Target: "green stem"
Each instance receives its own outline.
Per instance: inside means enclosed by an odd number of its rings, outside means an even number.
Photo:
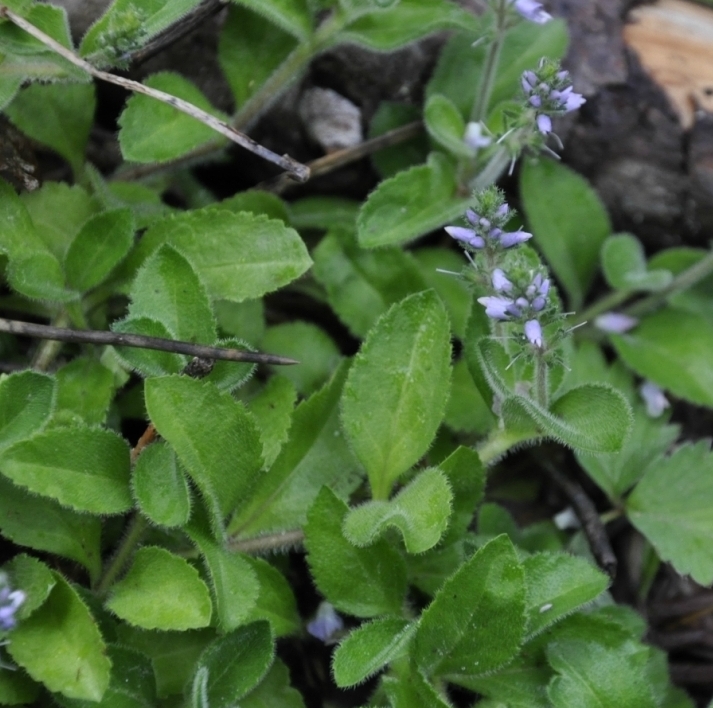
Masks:
[[[130,523],[125,536],[115,554],[107,566],[95,589],[97,595],[101,597],[105,595],[115,580],[122,571],[132,555],[142,536],[148,525],[146,519],[137,512]]]
[[[535,360],[534,368],[535,378],[535,392],[537,403],[547,411],[548,406],[548,367],[547,363],[539,350],[538,351]]]
[[[535,439],[538,436],[532,432],[522,432],[500,429],[499,428],[492,431],[488,437],[477,447],[477,451],[483,464],[487,466],[501,457],[517,444]]]
[[[499,148],[492,156],[489,161],[473,180],[470,181],[469,186],[475,194],[494,184],[497,181],[504,171],[511,159],[508,151],[504,148]]]
[[[31,363],[32,368],[39,371],[46,371],[51,365],[61,350],[62,342],[50,340],[45,340],[40,343]],[[69,324],[70,320],[69,316],[66,310],[62,308],[53,319],[51,323],[53,326],[63,328]]]
[[[503,45],[506,34],[507,1],[500,0],[496,12],[496,20],[495,35],[487,51],[481,82],[471,111],[470,121],[475,122],[483,121],[487,115],[487,111],[496,77]]]

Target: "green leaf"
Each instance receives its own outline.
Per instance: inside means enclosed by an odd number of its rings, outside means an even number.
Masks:
[[[401,0],[397,3],[393,3],[389,9],[379,12],[374,12],[360,17],[337,35],[337,41],[359,44],[380,51],[391,51],[438,30],[451,29],[465,29],[477,31],[480,24],[474,15],[446,0]]]
[[[305,708],[304,702],[300,693],[290,685],[290,677],[289,670],[279,659],[275,659],[269,671],[260,684],[241,700],[240,708]]]
[[[119,357],[128,367],[137,371],[144,376],[163,376],[169,374],[176,374],[182,371],[187,361],[185,356],[164,351],[145,349],[141,348],[116,346],[115,349]],[[129,333],[172,340],[173,338],[166,326],[157,320],[147,317],[136,318],[128,317],[112,324],[112,331],[119,333]]]
[[[649,465],[642,479],[627,500],[627,515],[634,526],[649,539],[662,559],[671,562],[678,572],[684,575],[689,574],[702,585],[710,585],[713,581],[713,485],[713,459],[708,441],[702,441],[695,444],[685,444],[668,457],[660,458]]]
[[[341,496],[347,497],[360,483],[359,467],[344,438],[339,425],[339,401],[347,371],[347,363],[340,366],[328,384],[297,407],[293,415],[289,437],[269,471],[256,476],[250,490],[245,496],[229,526],[230,535],[243,538],[297,528],[304,525],[308,510],[324,484]]]
[[[9,572],[12,587],[21,589],[25,594],[25,599],[16,613],[21,622],[26,619],[46,601],[55,585],[56,581],[52,571],[43,563],[34,558],[23,553],[16,556],[2,569]]]
[[[673,277],[670,272],[662,269],[658,270],[647,271],[645,254],[641,242],[634,236],[630,234],[619,234],[607,238],[603,244],[601,254],[603,272],[608,283],[612,288],[627,291],[654,291],[661,290],[669,284]]]
[[[245,621],[254,606],[260,590],[258,579],[248,559],[230,551],[218,544],[211,538],[207,528],[208,524],[198,524],[194,518],[187,532],[203,556],[210,580],[216,607],[219,628],[223,632],[231,632]]]
[[[522,563],[525,574],[527,589],[527,603],[526,612],[528,617],[527,632],[530,638],[578,608],[592,601],[604,591],[609,584],[609,578],[585,559],[562,553],[539,553],[524,559]]]
[[[245,555],[243,559],[252,569],[259,583],[259,594],[254,605],[247,615],[246,622],[252,622],[262,619],[269,621],[274,635],[280,637],[298,632],[302,624],[297,608],[295,597],[289,584],[283,574],[264,559]]]
[[[256,424],[240,403],[236,401],[228,394],[222,393],[212,384],[183,377],[166,377],[146,380],[145,395],[147,411],[158,432],[170,443],[211,509],[214,532],[221,529],[221,517],[230,512],[243,497],[253,477],[262,467],[262,445]]]
[[[457,107],[447,97],[440,94],[432,94],[428,99],[425,107],[424,116],[425,124],[430,136],[451,154],[459,157],[471,159],[475,157],[476,151],[464,142],[464,138],[466,127],[465,123]]]
[[[18,443],[5,450],[0,458],[0,472],[18,484],[35,493],[57,499],[60,503],[78,510],[98,514],[113,514],[125,512],[133,506],[129,486],[129,448],[123,439],[113,432],[102,428],[78,427],[47,430]]]
[[[710,318],[675,308],[667,307],[643,319],[638,327],[625,335],[612,335],[611,340],[618,355],[638,374],[690,402],[709,407],[713,406],[713,367],[711,363],[710,353],[713,346],[713,322]]]
[[[85,150],[93,122],[96,103],[94,84],[33,84],[19,92],[17,96],[5,110],[9,118],[20,130],[33,139],[53,149],[69,162],[76,178],[82,174]]]
[[[268,671],[274,659],[274,651],[273,640],[269,624],[264,621],[258,621],[244,627],[239,628],[227,635],[218,638],[208,646],[200,656],[194,677],[194,689],[201,676],[205,676],[205,696],[207,703],[193,701],[191,705],[195,708],[207,705],[213,708],[233,708],[239,700],[258,684]]]
[[[297,43],[290,34],[280,29],[258,12],[246,9],[238,5],[230,7],[227,19],[220,34],[218,49],[218,60],[232,91],[237,107],[242,107],[246,102],[266,81],[294,49]]]
[[[17,441],[27,437],[42,429],[49,418],[54,407],[56,387],[55,380],[48,375],[32,371],[25,371],[7,375],[0,375],[0,451]]]
[[[461,683],[471,690],[493,699],[494,703],[489,705],[493,708],[506,705],[510,708],[552,708],[547,698],[546,689],[552,674],[546,667],[534,666],[531,662],[518,657],[514,661],[490,675],[470,679]]]
[[[376,251],[367,251],[358,247],[353,237],[345,233],[331,233],[324,237],[313,253],[315,278],[326,288],[329,304],[354,335],[362,339],[379,316],[391,305],[401,300],[408,295],[426,289],[426,284],[412,255],[398,248],[383,248]]]
[[[162,548],[146,546],[138,549],[130,568],[124,577],[113,586],[105,606],[120,618],[133,625],[148,629],[181,630],[204,627],[209,624],[211,616],[211,603],[209,591],[196,570],[185,560]]]
[[[7,648],[12,658],[25,669],[32,678],[43,683],[50,691],[61,693],[70,698],[100,701],[110,681],[111,662],[106,655],[106,647],[96,623],[86,606],[75,591],[59,573],[53,573],[56,583],[45,603],[15,629]]]
[[[526,160],[521,175],[521,186],[524,209],[537,246],[542,250],[550,266],[564,287],[569,297],[569,306],[573,309],[579,309],[596,273],[601,245],[611,232],[611,225],[605,209],[596,193],[586,180],[567,167],[550,159]]]
[[[303,274],[312,264],[304,244],[297,233],[280,222],[244,212],[236,214],[217,208],[208,208],[184,212],[168,217],[146,231],[136,255],[137,259],[144,259],[163,243],[170,243],[189,261],[213,298],[240,302],[247,299],[256,298],[280,288]]]
[[[442,226],[462,214],[468,206],[469,200],[457,196],[454,167],[446,157],[434,152],[426,164],[414,167],[382,182],[370,195],[362,207],[357,220],[358,239],[361,246],[371,248],[405,243]]]
[[[365,624],[353,631],[342,641],[334,655],[332,666],[335,682],[341,689],[356,685],[364,681],[392,661],[404,655],[417,628],[417,623],[399,618],[383,618]]]
[[[149,258],[137,274],[130,291],[131,303],[129,307],[129,318],[149,317],[160,321],[171,334],[173,338],[203,344],[213,344],[216,338],[215,323],[207,293],[191,265],[184,256],[171,246],[163,245]]]
[[[390,501],[372,501],[350,510],[345,520],[343,529],[345,537],[356,546],[368,546],[385,534],[390,527],[398,529],[403,537],[406,549],[410,553],[421,553],[427,551],[438,543],[448,525],[453,495],[445,475],[439,469],[431,468],[421,472]]]
[[[203,380],[213,383],[220,391],[232,393],[248,382],[256,371],[257,365],[252,363],[221,360],[216,360],[209,374]],[[228,339],[219,339],[215,342],[215,346],[246,351],[254,351],[254,349],[242,339],[232,338]]]
[[[436,675],[452,680],[486,674],[504,665],[516,655],[525,633],[526,590],[523,570],[513,546],[507,536],[501,535],[480,548],[441,588],[428,608],[423,612],[415,640],[413,656],[418,666],[428,675]]]
[[[411,667],[409,673],[405,672],[397,678],[386,675],[381,680],[383,689],[389,699],[391,708],[411,708],[417,706],[421,708],[449,708],[451,704],[446,702],[441,693],[437,691],[418,669]]]
[[[494,426],[495,417],[483,399],[469,372],[465,359],[461,359],[454,364],[450,395],[444,420],[445,424],[457,432],[466,432],[484,434]]]
[[[427,159],[430,148],[430,141],[423,131],[414,137],[399,144],[380,149],[372,155],[372,162],[382,178],[392,177],[401,171],[424,163]],[[369,124],[368,139],[375,138],[389,131],[416,121],[421,121],[422,117],[420,108],[412,104],[389,101],[381,101]]]
[[[325,196],[316,196],[303,198],[289,204],[290,222],[294,227],[300,230],[316,229],[321,230],[335,230],[353,232],[360,202],[345,198]]]
[[[92,581],[96,580],[101,569],[100,543],[101,523],[99,518],[75,512],[61,506],[52,499],[38,496],[29,493],[0,476],[0,529],[3,535],[19,545],[55,554],[78,562],[88,570]]]
[[[372,617],[384,614],[400,614],[407,587],[406,573],[403,560],[395,549],[387,542],[382,540],[367,549],[355,548],[343,535],[341,527],[349,509],[332,491],[324,487],[310,510],[305,528],[305,546],[308,552],[307,558],[315,583],[322,594],[339,610],[361,617]]]
[[[386,498],[395,480],[415,463],[427,450],[441,421],[446,406],[450,375],[450,337],[447,317],[442,304],[433,291],[427,291],[407,298],[389,309],[377,322],[368,335],[350,371],[342,398],[343,426],[352,448],[368,472],[373,494],[378,499]]]
[[[142,94],[134,94],[129,99],[125,109],[119,118],[119,141],[123,157],[127,160],[141,163],[164,162],[176,159],[216,137],[215,130],[168,104]],[[161,72],[148,77],[144,82],[146,86],[159,90],[184,100],[213,115],[223,118],[196,86],[180,75],[172,72]]]
[[[269,327],[266,331],[261,344],[262,349],[295,359],[300,362],[298,365],[286,367],[275,367],[283,376],[291,381],[299,393],[304,396],[310,395],[327,381],[339,363],[341,355],[337,346],[325,330],[312,323],[300,321],[293,321]]]
[[[57,399],[57,410],[53,418],[53,423],[70,424],[84,423],[88,425],[100,425],[104,423],[115,391],[115,385],[113,373],[97,360],[88,356],[75,358],[56,372],[58,386]]]
[[[213,207],[230,211],[234,213],[247,212],[257,216],[264,215],[271,219],[282,221],[286,223],[290,223],[290,212],[287,203],[275,194],[267,191],[256,189],[251,189],[246,191],[236,193],[231,197],[218,203]]]
[[[263,445],[263,457],[266,469],[271,467],[288,438],[297,393],[290,380],[280,375],[275,375],[270,378],[265,386],[256,397],[250,401],[249,410],[254,417],[261,431],[261,438]]]
[[[477,453],[473,450],[460,445],[446,460],[439,464],[439,469],[444,473],[453,492],[453,506],[447,538],[461,537],[470,525],[478,505],[482,501],[485,487],[485,469]]]
[[[132,490],[140,511],[153,522],[161,526],[170,527],[182,526],[189,520],[192,502],[190,491],[185,477],[178,464],[174,450],[162,440],[145,448],[139,456],[132,471]]]
[[[587,473],[608,496],[613,501],[619,501],[624,493],[630,489],[641,477],[651,462],[668,450],[678,437],[680,430],[678,425],[666,425],[665,417],[656,419],[651,418],[645,412],[640,404],[635,410],[631,435],[624,445],[620,452],[594,456],[577,452],[577,460]]]
[[[33,681],[27,674],[20,670],[11,671],[5,670],[0,673],[0,705],[33,705],[39,696],[41,689],[41,685]]]
[[[231,0],[262,15],[269,21],[288,33],[300,40],[306,40],[312,33],[312,20],[306,0]]]
[[[594,642],[581,641],[555,641],[547,647],[547,659],[559,675],[552,680],[548,688],[548,694],[554,708],[603,708],[615,705],[619,708],[638,708],[656,705],[646,674],[643,670],[650,649],[629,642],[617,650],[610,649]]]
[[[65,271],[68,285],[73,289],[84,292],[102,283],[129,251],[133,244],[134,230],[134,218],[128,207],[100,213],[87,221],[72,242],[67,253],[65,264]]]
[[[237,337],[254,345],[261,341],[265,330],[264,304],[262,299],[245,300],[239,303],[226,300],[217,300],[213,302],[213,307],[217,320],[219,331]]]

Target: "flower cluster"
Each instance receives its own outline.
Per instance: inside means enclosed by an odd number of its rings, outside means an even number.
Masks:
[[[24,592],[20,590],[13,590],[10,585],[8,577],[6,573],[0,571],[0,630],[7,631],[12,629],[16,626],[17,620],[15,615],[20,606],[24,603],[26,596]]]
[[[532,234],[520,230],[508,232],[503,229],[511,217],[509,207],[497,192],[497,199],[485,198],[486,192],[480,202],[477,213],[474,209],[468,209],[465,214],[469,227],[453,226],[444,227],[450,236],[476,251],[483,249],[491,250],[506,249],[521,243],[531,238]]]
[[[552,19],[552,16],[543,9],[542,3],[531,0],[510,0],[515,10],[525,19],[538,24],[543,24]]]
[[[483,305],[487,316],[499,322],[522,322],[525,340],[538,349],[544,348],[542,326],[539,319],[547,307],[551,280],[537,267],[532,268],[532,264],[517,265],[517,258],[506,257],[505,250],[529,240],[533,235],[522,230],[505,231],[506,222],[514,216],[498,188],[491,188],[478,195],[473,208],[466,211],[466,218],[470,227],[448,226],[445,230],[467,250],[482,251],[484,256],[480,263],[472,262],[481,277],[481,284],[491,290],[492,294],[478,298],[478,302]],[[507,274],[502,266],[508,267]],[[506,259],[510,266],[505,266]]]
[[[521,84],[529,106],[535,110],[535,120],[540,133],[547,136],[552,130],[552,121],[551,116],[563,115],[579,108],[584,104],[586,99],[580,94],[574,92],[568,71],[561,70],[558,63],[543,59],[537,71],[528,70],[523,73],[521,79]]]

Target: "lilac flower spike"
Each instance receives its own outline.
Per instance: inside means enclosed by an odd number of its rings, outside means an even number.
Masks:
[[[622,313],[608,312],[599,316],[594,319],[594,325],[602,331],[613,334],[624,334],[638,325],[638,319]]]
[[[666,408],[670,407],[670,403],[661,389],[657,385],[650,381],[646,381],[639,387],[639,392],[646,406],[647,415],[650,417],[658,417],[663,413]]]
[[[322,601],[319,606],[315,617],[307,626],[308,633],[318,639],[326,643],[332,639],[333,635],[343,629],[343,621],[330,602]]]
[[[535,347],[542,348],[543,344],[542,335],[542,329],[538,320],[533,319],[526,322],[524,326],[524,330],[525,336],[530,343]]]
[[[0,630],[5,631],[13,629],[17,625],[16,613],[20,606],[24,603],[26,596],[24,592],[20,590],[12,590],[6,573],[0,571]]]
[[[514,0],[514,8],[523,18],[538,24],[543,24],[552,19],[552,16],[543,9],[542,3],[531,0]]]

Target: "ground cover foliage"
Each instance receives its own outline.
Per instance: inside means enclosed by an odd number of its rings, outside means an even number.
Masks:
[[[614,233],[608,215],[588,183],[557,160],[552,121],[584,103],[559,65],[567,46],[567,29],[534,2],[495,0],[479,18],[447,0],[235,0],[221,31],[218,60],[234,95],[235,113],[223,116],[183,75],[162,71],[144,82],[240,129],[252,126],[313,59],[330,47],[351,43],[387,53],[439,30],[450,32],[427,88],[421,114],[427,135],[372,155],[382,179],[362,203],[325,195],[285,201],[267,187],[216,200],[178,159],[221,155],[229,139],[154,95],[132,95],[118,118],[122,159],[149,167],[127,179],[102,173],[85,157],[98,92],[89,70],[126,70],[134,55],[197,10],[200,0],[115,0],[75,47],[63,9],[30,0],[5,0],[0,7],[0,105],[14,128],[67,161],[72,179],[39,183],[20,159],[17,183],[0,182],[0,246],[5,284],[1,311],[18,319],[291,357],[297,365],[195,360],[177,350],[30,342],[17,334],[3,333],[0,344],[9,372],[0,376],[0,524],[5,560],[0,578],[0,705],[222,708],[335,704],[401,708],[418,706],[684,708],[696,704],[669,680],[666,654],[645,641],[645,619],[609,592],[617,564],[602,524],[612,521],[640,533],[642,566],[637,596],[644,601],[663,563],[704,586],[713,583],[713,458],[708,440],[682,439],[663,394],[686,403],[713,408],[711,253],[675,247],[649,257],[632,234]],[[513,458],[569,495],[584,530],[565,531],[548,516],[522,525],[486,489]],[[275,292],[327,309],[343,333],[275,314]],[[522,215],[516,215],[494,183],[516,167]],[[377,113],[381,133],[413,118],[401,106],[386,103]],[[600,509],[582,504],[573,457]],[[162,198],[177,179],[189,197],[179,208]],[[314,670],[330,651],[329,676]]]

